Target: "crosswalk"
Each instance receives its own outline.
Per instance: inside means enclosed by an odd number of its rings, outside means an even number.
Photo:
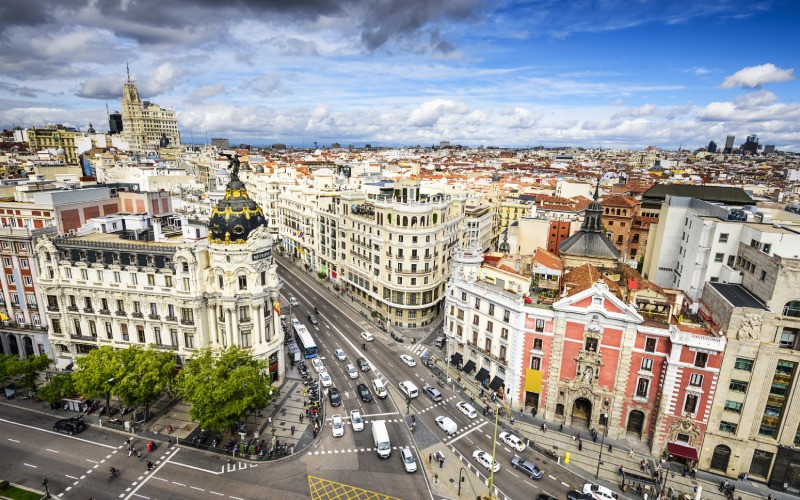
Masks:
[[[423,344],[408,344],[404,346],[405,349],[413,354],[419,355],[421,357],[426,355],[428,348]]]
[[[317,455],[323,455],[355,453],[371,452],[375,450],[370,447],[365,448],[352,448],[344,449],[324,450],[308,451],[307,454],[308,456]],[[402,446],[393,446],[391,450],[398,450],[406,447]],[[416,449],[416,446],[407,446],[411,449]]]

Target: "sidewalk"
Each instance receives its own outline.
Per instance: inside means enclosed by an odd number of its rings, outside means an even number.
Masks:
[[[631,446],[619,440],[598,438],[596,444],[587,429],[566,427],[561,431],[559,422],[546,422],[546,431],[542,430],[543,419],[516,410],[501,417],[501,426],[528,440],[537,449],[556,453],[562,466],[576,473],[587,482],[598,482],[618,492],[620,480],[618,470],[621,465],[625,470],[641,474],[640,463],[643,458],[650,466],[650,470],[655,471],[658,464],[658,458],[634,449],[631,457]],[[663,468],[665,480],[658,488],[664,497],[671,486],[675,494],[693,494],[695,487],[702,487],[702,498],[725,499],[724,495],[718,491],[719,484],[726,479],[736,486],[735,497],[745,500],[763,499],[771,494],[773,499],[796,500],[794,495],[769,489],[766,484],[737,481],[704,471],[697,471],[695,479],[685,475],[682,465],[666,461]],[[465,400],[473,397],[476,408],[479,412],[484,405],[480,398],[481,388],[473,378],[450,366],[450,375],[457,389]],[[447,365],[439,364],[429,368],[434,373],[444,374]],[[578,450],[577,440],[572,438],[580,435],[582,439],[582,451]],[[566,452],[570,452],[570,464],[563,464]],[[622,495],[628,497],[640,497],[629,490]],[[595,479],[599,463],[599,480]],[[598,433],[602,434],[603,428],[597,428]]]
[[[471,466],[468,459],[466,465],[443,443],[439,443],[419,450],[422,462],[421,466],[422,472],[428,476],[430,485],[435,497],[446,498],[458,498],[459,474],[465,479],[461,484],[461,493],[460,497],[468,499],[480,496],[481,498],[488,497],[489,490],[484,481],[489,481],[479,470],[480,480],[469,469],[478,470]],[[444,457],[443,463],[437,460],[438,455]]]

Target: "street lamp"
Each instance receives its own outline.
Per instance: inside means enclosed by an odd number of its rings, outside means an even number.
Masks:
[[[51,498],[48,487],[48,481],[46,477],[44,477],[43,476],[42,483],[45,488],[46,492],[45,499],[47,499]]]
[[[463,473],[464,473],[466,468],[462,467],[460,468],[459,477],[458,492],[458,496],[460,496],[462,485],[464,481]]]
[[[609,414],[605,413],[600,416],[603,418],[606,428],[606,430],[603,435],[601,441],[601,445],[596,472],[595,478],[598,479],[599,475],[600,466],[602,462],[602,455],[603,451],[605,434],[608,432],[608,415]]]
[[[499,410],[500,406],[496,405],[494,410],[495,416],[494,432],[493,436],[492,451],[490,466],[490,474],[488,486],[489,490],[489,499],[494,498],[493,491],[493,483],[494,469],[496,450],[497,437],[497,433],[499,414]]]

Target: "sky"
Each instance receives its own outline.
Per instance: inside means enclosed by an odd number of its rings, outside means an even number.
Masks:
[[[429,145],[444,141],[473,146],[572,146],[637,149],[652,145],[667,149],[705,147],[711,139],[723,145],[728,134],[736,135],[737,146],[751,133],[783,150],[800,151],[800,84],[797,79],[800,3],[792,0],[539,0],[519,1],[443,0],[90,0],[2,0],[0,12],[0,128],[62,123],[85,131],[91,122],[98,131],[108,130],[106,107],[118,110],[127,64],[143,98],[176,110],[183,142],[201,143],[212,137],[229,137],[234,143],[312,145],[342,144]]]

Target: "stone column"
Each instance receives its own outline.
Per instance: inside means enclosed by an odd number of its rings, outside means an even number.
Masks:
[[[229,308],[223,308],[226,329],[225,336],[223,339],[223,346],[229,346],[230,344],[229,340],[232,329],[233,328],[232,323],[231,312]]]
[[[217,323],[217,309],[216,305],[208,308],[207,311],[209,330],[209,335],[211,343],[216,347],[219,343]]]
[[[258,332],[258,344],[263,343],[264,339],[264,319],[262,310],[264,306],[261,304],[255,307],[255,313],[256,315],[255,322]]]
[[[238,332],[238,311],[236,306],[234,306],[231,311],[232,324],[231,329],[228,336],[229,340],[231,346],[238,344],[235,337]]]

